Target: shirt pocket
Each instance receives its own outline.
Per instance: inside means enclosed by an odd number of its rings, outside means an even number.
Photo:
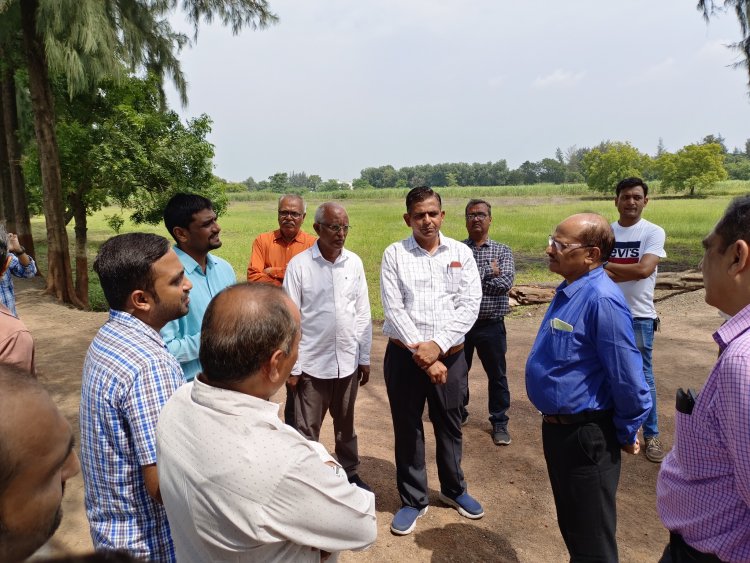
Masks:
[[[558,361],[564,361],[569,359],[573,333],[560,330],[553,330],[551,334],[551,352],[554,359]]]
[[[461,268],[453,267],[448,267],[446,272],[444,275],[444,279],[445,289],[447,293],[454,294],[459,292],[462,273]]]

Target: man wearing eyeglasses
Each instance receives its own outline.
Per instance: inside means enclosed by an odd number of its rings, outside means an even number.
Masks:
[[[465,208],[466,227],[469,237],[463,241],[472,251],[479,270],[483,293],[478,317],[472,328],[465,336],[465,354],[468,370],[471,370],[475,348],[488,378],[488,401],[489,419],[492,426],[492,438],[495,445],[508,445],[512,442],[509,432],[507,411],[510,405],[510,396],[507,379],[505,354],[507,349],[504,316],[510,312],[508,293],[513,284],[515,272],[513,256],[509,247],[490,239],[488,233],[492,221],[491,206],[486,200],[470,199]],[[462,425],[468,420],[469,391],[468,386],[462,409]]]
[[[600,215],[588,213],[571,216],[556,227],[546,249],[550,270],[564,278],[544,317],[526,364],[526,386],[529,399],[543,415],[542,432],[543,448],[557,512],[558,524],[572,561],[617,561],[616,526],[616,493],[620,474],[621,450],[636,455],[640,449],[636,434],[651,408],[651,396],[643,373],[641,356],[636,346],[630,313],[622,292],[601,267],[614,246],[614,235],[608,222]]]
[[[343,207],[337,203],[329,202],[321,205],[316,212],[313,227],[319,238],[309,249],[299,254],[289,262],[283,285],[290,298],[300,310],[302,335],[299,348],[299,357],[290,377],[296,386],[295,421],[297,430],[309,439],[318,441],[321,426],[327,412],[332,416],[335,435],[335,453],[350,482],[366,490],[371,490],[358,475],[359,460],[357,438],[354,426],[354,408],[359,386],[363,386],[369,381],[370,367],[370,351],[372,338],[370,306],[364,269],[361,259],[344,247],[350,227],[348,215]]]
[[[247,271],[247,282],[260,282],[281,286],[283,281],[288,263],[293,257],[311,247],[316,242],[316,237],[300,230],[306,216],[306,207],[302,197],[297,195],[284,195],[279,198],[278,205],[278,219],[279,229],[260,234],[253,243],[252,251]],[[294,411],[295,395],[294,384],[287,382],[286,388],[287,393],[284,414],[285,423],[294,427]]]

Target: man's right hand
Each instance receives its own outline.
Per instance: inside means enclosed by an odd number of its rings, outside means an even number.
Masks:
[[[288,386],[293,389],[297,386],[300,376],[293,376],[293,375],[288,378],[287,383]]]
[[[440,384],[445,384],[447,380],[448,370],[446,366],[440,361],[436,361],[431,365],[425,369],[425,371],[433,384],[439,385]]]
[[[283,280],[285,272],[285,268],[279,267],[267,267],[262,271],[267,275],[275,279]]]

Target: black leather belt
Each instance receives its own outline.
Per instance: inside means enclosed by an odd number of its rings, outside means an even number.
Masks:
[[[612,417],[613,410],[607,410],[585,411],[579,413],[571,414],[554,414],[550,415],[544,414],[542,415],[544,422],[554,424],[572,425],[576,424],[580,424],[607,419]]]

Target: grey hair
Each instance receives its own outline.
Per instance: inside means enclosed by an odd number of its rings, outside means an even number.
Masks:
[[[322,204],[317,208],[314,219],[314,222],[319,224],[323,223],[325,213],[327,209],[340,209],[345,210],[343,206],[335,202],[330,202],[330,201]]]
[[[303,207],[303,213],[307,214],[306,213],[307,204],[306,203],[302,197],[302,196],[295,194],[284,194],[279,197],[277,204],[277,206],[280,206],[283,199],[288,198],[300,201],[302,203]]]

